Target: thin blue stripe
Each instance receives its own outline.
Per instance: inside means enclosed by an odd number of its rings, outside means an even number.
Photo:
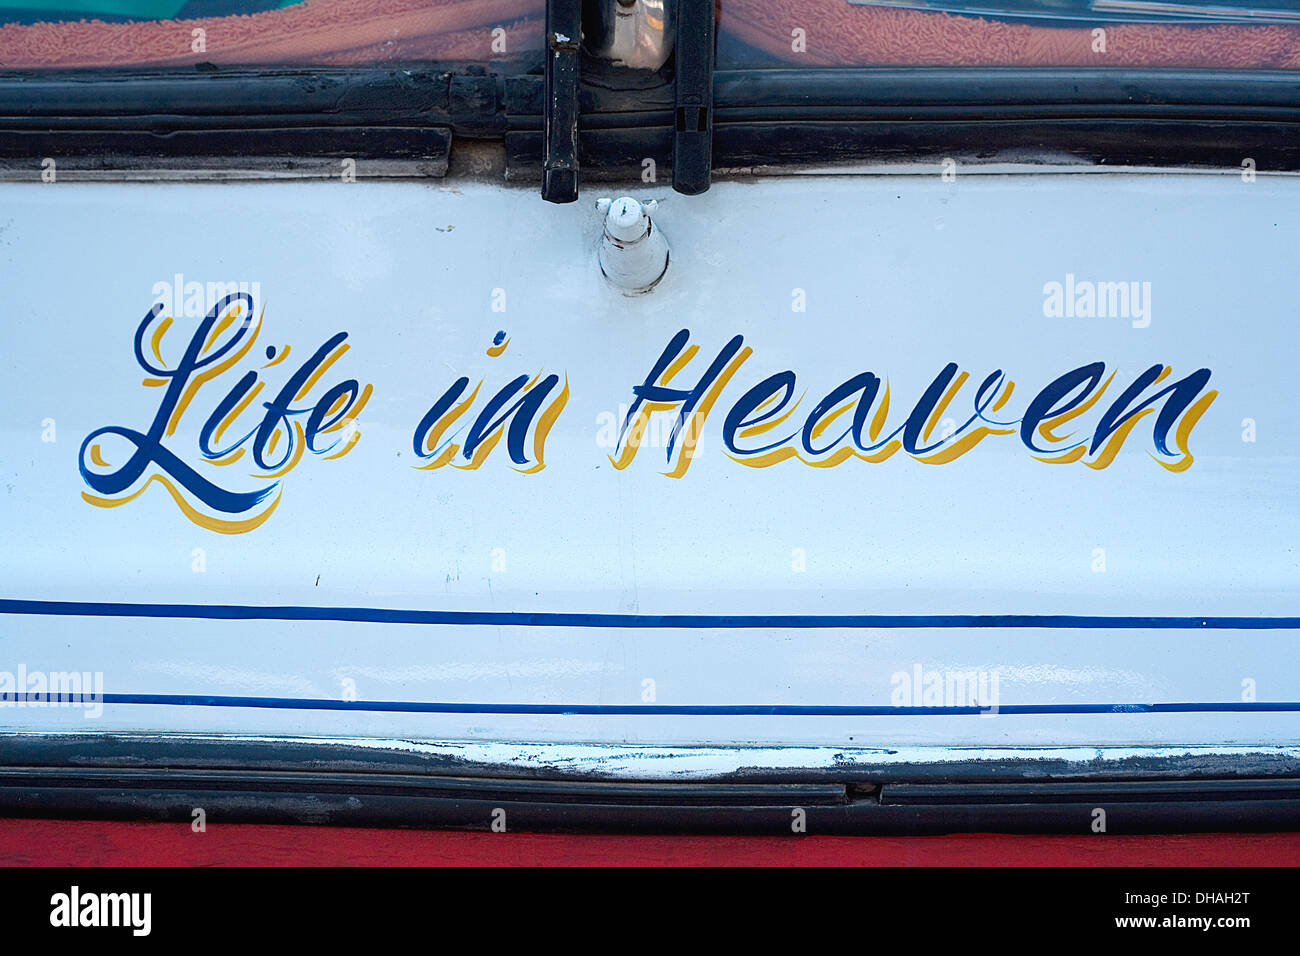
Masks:
[[[1009,614],[1005,615],[727,615],[681,614],[668,615],[548,612],[435,611],[370,608],[72,602],[0,599],[0,614],[227,620],[272,620],[437,625],[538,626],[612,628],[840,628],[863,627],[890,628],[1059,628],[1082,629],[1300,629],[1300,617],[1208,617],[1060,615]]]
[[[475,703],[386,701],[345,701],[329,699],[151,694],[104,694],[98,700],[105,704],[131,704],[342,711],[459,714],[657,716],[947,716],[978,715],[988,712],[978,706],[932,707],[795,705],[631,705]],[[1300,712],[1300,702],[1206,702],[1198,703],[1151,703],[1004,705],[997,708],[997,714],[1008,715],[1206,713],[1237,712]],[[0,694],[0,703],[95,703],[97,699],[90,695]]]

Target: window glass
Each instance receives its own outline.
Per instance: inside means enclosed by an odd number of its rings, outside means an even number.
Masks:
[[[1300,69],[1300,0],[719,0],[719,68],[905,65]],[[176,67],[205,62],[226,65],[358,65],[426,61],[540,65],[545,0],[0,0],[0,69],[29,70],[93,67]]]
[[[99,67],[175,67],[203,63],[238,65],[357,65],[426,60],[494,63],[525,60],[541,51],[544,0],[0,0],[0,69],[18,70]]]
[[[1259,68],[1300,69],[1300,0],[1177,0],[1168,3],[1139,0],[806,0],[721,0],[719,63],[722,68],[904,65],[965,66]]]

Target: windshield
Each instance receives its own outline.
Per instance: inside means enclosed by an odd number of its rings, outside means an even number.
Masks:
[[[171,67],[205,63],[241,65],[358,65],[427,60],[490,63],[520,61],[541,50],[543,0],[0,0],[0,69],[47,69],[97,67]]]
[[[724,68],[907,65],[947,66],[1131,67],[1293,69],[1300,67],[1300,0],[1188,0],[1184,2],[1148,2],[1141,0],[749,0],[724,0],[721,6],[719,62]]]
[[[719,0],[719,66],[725,68],[921,65],[932,66],[1055,66],[1286,69],[1300,68],[1300,0],[755,0]],[[543,0],[0,0],[0,68],[21,70],[96,67],[173,67],[205,63],[239,65],[358,65],[427,61],[459,61],[491,65],[509,62],[539,68],[545,5]]]

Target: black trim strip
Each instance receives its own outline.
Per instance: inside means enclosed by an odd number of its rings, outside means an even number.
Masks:
[[[353,158],[379,164],[390,161],[419,163],[418,175],[442,177],[449,166],[452,132],[441,127],[355,126],[341,128],[304,126],[288,129],[230,127],[219,130],[182,130],[166,134],[136,130],[101,130],[63,129],[41,131],[9,131],[0,135],[0,158],[14,159],[57,158],[65,169],[84,171],[146,168],[161,161],[212,159],[232,166],[251,165],[268,172],[310,169],[310,160]],[[367,165],[358,167],[357,176],[367,177]],[[96,148],[88,154],[85,145],[90,139]],[[230,147],[239,147],[235,156],[230,156]]]
[[[309,114],[315,124],[361,120],[375,125],[390,119],[405,124],[417,118],[445,126],[452,122],[452,71],[428,66],[417,70],[322,68],[306,70],[257,70],[169,71],[153,73],[95,70],[66,73],[0,73],[0,115],[7,125],[24,118],[40,122],[67,117],[107,117],[131,129],[135,120],[168,117],[190,124],[206,117],[247,121],[250,117],[277,118]]]
[[[1292,71],[1243,71],[1116,69],[926,68],[718,71],[714,76],[713,168],[786,167],[889,161],[924,161],[948,156],[968,162],[1080,163],[1119,166],[1192,166],[1238,171],[1247,157],[1262,171],[1300,171],[1300,76]],[[661,167],[672,162],[673,118],[667,92],[640,91],[634,98],[618,90],[584,88],[580,154],[591,173],[604,178],[632,178],[648,156]],[[536,165],[535,120],[537,97],[530,77],[512,77],[505,85],[507,162],[512,174],[523,179]]]
[[[1088,782],[981,783],[975,786],[946,783],[934,784],[889,784],[881,790],[880,801],[887,804],[921,806],[1018,803],[1130,803],[1153,802],[1174,803],[1246,800],[1285,800],[1300,801],[1300,779],[1294,778],[1249,780],[1163,780]]]
[[[1294,71],[1112,69],[922,68],[718,71],[713,75],[712,168],[803,166],[949,156],[959,159],[1238,168],[1244,158],[1254,159],[1259,170],[1300,170],[1300,74]],[[546,97],[543,76],[453,70],[429,64],[409,70],[346,69],[137,73],[0,74],[0,158],[37,161],[46,155],[140,154],[168,159],[189,156],[245,156],[251,149],[280,149],[297,156],[353,154],[395,157],[426,154],[430,128],[459,137],[505,140],[509,178],[542,178]],[[584,67],[577,103],[578,134],[572,164],[594,179],[639,179],[646,157],[664,171],[672,167],[677,105],[673,76]],[[708,184],[698,169],[674,174],[685,183]]]
[[[461,137],[501,137],[505,128],[500,79],[483,72],[459,74],[428,65],[416,70],[344,69],[139,73],[89,71],[66,74],[0,74],[0,159],[37,162],[46,156],[77,161],[79,168],[129,169],[148,161],[171,161],[194,157],[231,158],[284,157],[299,161],[322,157],[423,161],[423,175],[445,174],[454,130]]]
[[[1047,784],[932,786],[794,784],[594,783],[352,773],[280,773],[260,771],[187,771],[147,768],[53,770],[36,767],[0,768],[0,815],[30,817],[84,817],[189,822],[200,807],[208,823],[235,822],[417,827],[489,830],[497,820],[513,831],[883,834],[975,832],[1036,833],[1089,833],[1103,810],[1106,834],[1212,831],[1269,831],[1300,829],[1300,780],[1229,780],[1174,785],[1141,781],[1118,784]]]
[[[715,75],[715,95],[720,107],[783,109],[782,119],[797,120],[805,109],[836,106],[871,107],[937,106],[953,112],[996,106],[1033,107],[1088,104],[1111,113],[1178,104],[1200,107],[1226,107],[1225,116],[1240,107],[1263,105],[1300,109],[1300,72],[1280,70],[1197,70],[1141,68],[883,67],[876,68],[718,71]]]

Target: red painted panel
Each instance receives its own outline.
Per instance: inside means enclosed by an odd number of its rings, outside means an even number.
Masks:
[[[347,828],[209,824],[206,833],[193,833],[188,824],[0,819],[0,865],[80,866],[309,865],[529,865],[552,866],[587,865],[830,865],[877,866],[1028,865],[1051,866],[1295,866],[1300,858],[1300,833],[1142,836],[1024,836],[987,834],[911,837],[772,837],[506,834]]]

